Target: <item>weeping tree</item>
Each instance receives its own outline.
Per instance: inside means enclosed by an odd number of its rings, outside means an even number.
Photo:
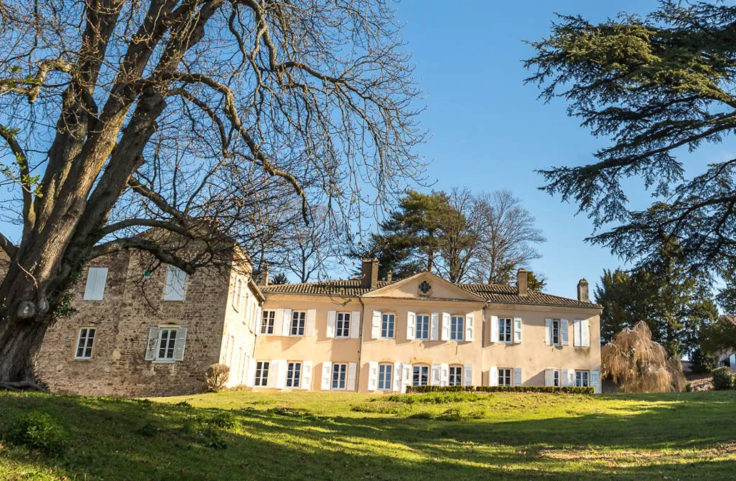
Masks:
[[[215,260],[224,236],[247,245],[260,237],[297,219],[308,223],[311,205],[328,205],[331,218],[344,226],[361,215],[361,206],[384,202],[422,169],[411,152],[419,139],[413,107],[416,95],[392,10],[383,0],[268,1],[264,0],[106,0],[25,2],[12,0],[0,2],[0,118],[3,224],[10,229],[0,234],[0,246],[9,259],[7,274],[0,284],[0,383],[32,384],[32,359],[86,261],[124,249],[139,249],[190,274]],[[140,234],[150,228],[192,241],[174,248]],[[298,215],[278,215],[285,202],[299,201]]]
[[[612,341],[601,348],[602,375],[610,378],[625,392],[663,392],[682,391],[685,386],[685,379],[680,361],[677,357],[670,357],[663,346],[652,340],[652,334],[646,322],[640,321],[631,328],[625,328],[614,337]]]

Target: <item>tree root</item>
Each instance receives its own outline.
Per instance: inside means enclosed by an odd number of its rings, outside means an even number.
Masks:
[[[31,381],[19,381],[17,382],[0,382],[0,390],[19,391],[45,391],[44,387]]]

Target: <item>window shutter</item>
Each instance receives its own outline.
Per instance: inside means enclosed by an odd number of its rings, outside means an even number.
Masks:
[[[402,364],[402,381],[401,392],[405,394],[407,386],[411,385],[412,379],[412,364]]]
[[[573,323],[573,346],[577,347],[582,345],[581,344],[581,321],[579,320],[574,320]]]
[[[282,329],[281,336],[289,336],[291,332],[292,314],[292,309],[283,309],[283,316]]]
[[[269,360],[269,366],[267,383],[267,387],[274,388],[278,387],[279,374],[280,368],[280,360]]]
[[[497,316],[491,316],[490,321],[491,319],[490,326],[490,342],[499,342],[499,322]]]
[[[287,375],[287,361],[285,360],[273,361],[279,364],[278,372],[277,385],[276,387],[279,389],[284,389]]]
[[[450,313],[442,312],[441,331],[441,341],[447,341],[450,339],[449,332],[451,320],[451,316]]]
[[[348,364],[347,385],[347,390],[351,391],[355,391],[356,387],[356,380],[357,364],[353,362]]]
[[[393,378],[393,390],[399,392],[402,390],[402,376],[403,370],[401,362],[395,362],[392,374]]]
[[[499,381],[498,368],[495,366],[491,366],[489,370],[489,385],[492,386],[498,386]]]
[[[151,327],[149,330],[147,347],[146,348],[144,360],[151,361],[155,360],[156,356],[156,352],[158,348],[160,329],[159,327]]]
[[[589,320],[582,320],[581,323],[581,343],[582,347],[590,347],[590,329],[589,324],[590,326]]]
[[[185,299],[186,283],[187,276],[186,272],[170,264],[167,269],[167,273],[164,292],[164,300],[173,301],[181,301]]]
[[[440,338],[440,313],[434,311],[431,315],[430,339],[430,340],[434,341],[438,341]]]
[[[379,366],[378,362],[374,361],[370,361],[368,364],[368,382],[367,389],[370,391],[375,391],[377,388],[378,374]]]
[[[103,300],[107,274],[108,274],[108,268],[104,267],[90,267],[87,274],[87,278],[83,300]]]
[[[253,387],[255,384],[255,377],[256,373],[257,363],[256,359],[253,358],[249,359],[248,372],[246,382],[246,386]]]
[[[472,342],[474,339],[474,314],[467,314],[465,318],[465,336],[464,341],[468,342]]]
[[[554,386],[554,369],[548,368],[546,369],[545,370],[545,386]]]
[[[184,357],[184,353],[186,345],[187,327],[179,327],[177,330],[174,349],[174,361],[182,361]]]
[[[328,361],[322,363],[321,390],[331,390],[331,379],[332,363]]]
[[[473,368],[472,364],[468,364],[464,365],[463,370],[464,386],[472,386],[473,384]]]
[[[441,386],[441,365],[438,363],[436,363],[431,365],[430,385],[437,386]]]
[[[311,309],[306,312],[305,331],[305,336],[315,336],[316,309]]]
[[[336,311],[328,311],[327,321],[326,334],[326,338],[335,338],[336,318]]]
[[[575,386],[575,370],[571,369],[565,369],[567,370],[562,370],[563,378],[562,380],[563,386]]]
[[[441,363],[441,378],[440,385],[443,386],[448,386],[449,384],[449,364],[445,363]]]
[[[566,319],[562,319],[560,322],[560,335],[561,345],[565,346],[569,344],[569,321]]]
[[[273,335],[278,335],[282,332],[282,328],[284,320],[284,309],[276,309],[275,312],[274,318]],[[262,323],[262,318],[261,321]]]
[[[600,393],[601,391],[600,378],[600,371],[598,370],[591,370],[590,373],[590,384],[594,387],[595,393]]]
[[[312,377],[313,365],[312,361],[302,361],[301,385],[301,389],[306,390],[311,390]]]
[[[361,315],[360,311],[354,311],[351,313],[350,328],[350,338],[360,338]]]
[[[515,318],[514,319],[514,342],[517,343],[521,343],[522,341],[522,318],[517,317]]]
[[[381,336],[382,318],[382,312],[374,310],[372,315],[371,334],[371,339],[377,339]]]
[[[522,384],[522,368],[514,368],[513,371],[513,385],[516,386],[521,386]]]
[[[551,319],[545,319],[545,344],[547,345],[551,345],[553,344],[552,333],[552,326],[553,320]]]
[[[407,335],[406,333],[407,340],[412,340],[415,338],[416,320],[416,314],[413,312],[408,312],[407,315]]]

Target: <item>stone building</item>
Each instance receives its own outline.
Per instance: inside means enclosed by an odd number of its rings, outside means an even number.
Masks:
[[[37,360],[38,377],[56,392],[121,396],[173,395],[203,391],[206,367],[217,362],[231,366],[229,385],[246,385],[257,389],[286,389],[360,391],[404,391],[407,385],[591,385],[600,390],[599,306],[589,302],[587,281],[579,282],[577,300],[527,290],[526,271],[518,272],[517,286],[482,284],[454,284],[427,272],[393,282],[377,281],[377,261],[363,261],[362,279],[279,285],[255,285],[248,262],[242,259],[228,269],[203,269],[190,276],[170,265],[148,272],[144,254],[132,251],[94,260],[85,270],[73,303],[78,312],[49,329]]]

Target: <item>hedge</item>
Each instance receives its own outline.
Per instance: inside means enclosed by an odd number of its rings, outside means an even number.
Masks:
[[[595,394],[594,388],[589,386],[585,387],[571,386],[560,387],[542,386],[407,386],[407,393],[451,392],[457,392],[461,391],[472,392],[483,392],[490,393],[495,392],[550,393],[587,394]]]

